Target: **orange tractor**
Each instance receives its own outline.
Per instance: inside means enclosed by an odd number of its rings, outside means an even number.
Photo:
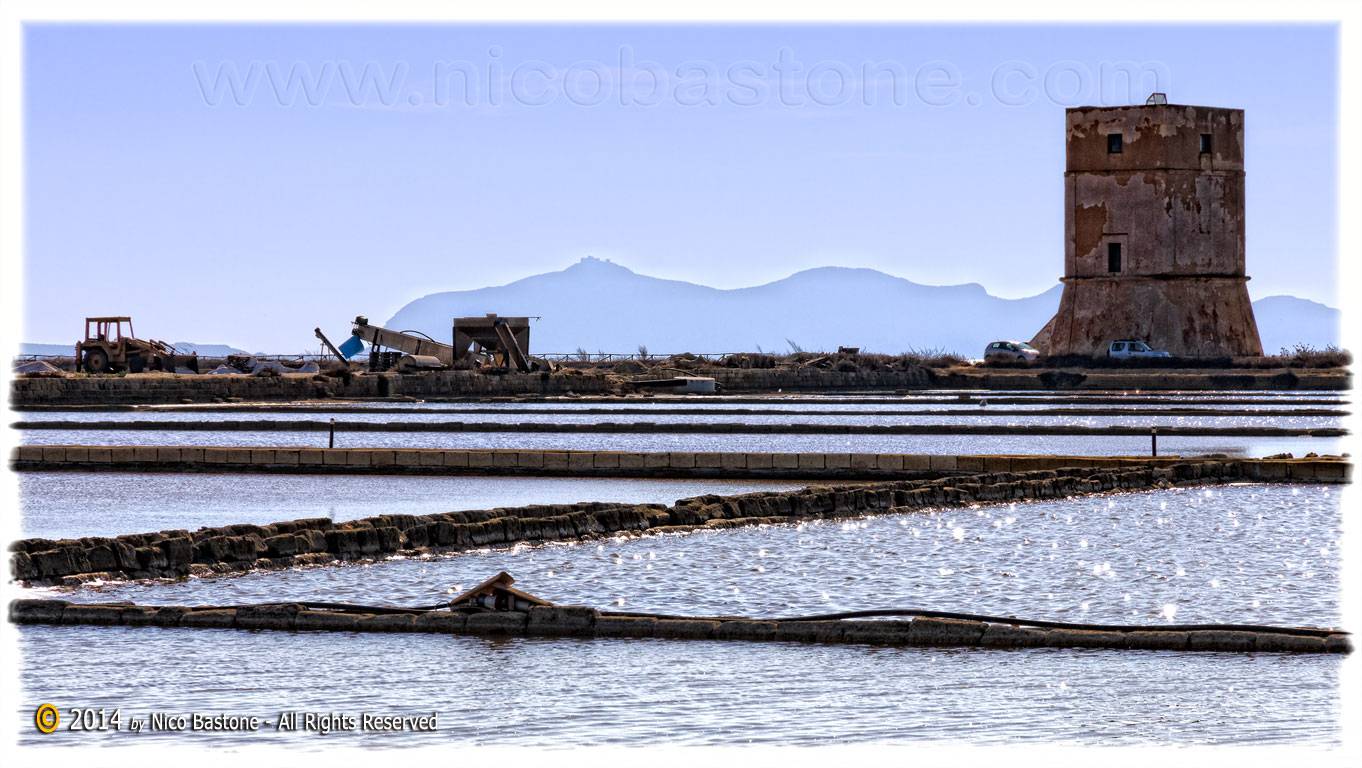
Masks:
[[[156,340],[143,340],[135,337],[130,317],[91,317],[85,319],[85,338],[75,344],[76,362],[80,369],[92,374],[119,372],[139,373],[147,370],[173,372],[180,366],[198,373],[198,355],[179,355],[170,344]]]

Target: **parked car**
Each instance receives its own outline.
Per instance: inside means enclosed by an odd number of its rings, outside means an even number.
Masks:
[[[1041,355],[1038,350],[1025,342],[1013,341],[996,341],[989,344],[986,348],[984,356],[984,361],[1015,361],[1028,362],[1036,359]]]
[[[1115,359],[1160,358],[1171,358],[1170,352],[1153,349],[1143,341],[1139,340],[1124,339],[1111,342],[1108,349],[1108,357]]]

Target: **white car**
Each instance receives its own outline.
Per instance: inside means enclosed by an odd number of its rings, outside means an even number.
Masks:
[[[989,344],[986,348],[984,356],[984,361],[1016,361],[1027,362],[1035,360],[1040,356],[1040,351],[1025,342],[1013,341],[996,341]]]
[[[1108,349],[1108,357],[1115,359],[1160,358],[1171,358],[1170,352],[1152,349],[1143,341],[1126,339],[1111,342]]]

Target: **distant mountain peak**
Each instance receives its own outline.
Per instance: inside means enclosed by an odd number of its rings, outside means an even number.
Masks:
[[[1285,294],[1275,294],[1257,299],[1253,303],[1256,305],[1260,304],[1295,303],[1299,306],[1306,306],[1317,309],[1324,310],[1331,310],[1332,308],[1320,302]]]
[[[598,274],[605,273],[623,275],[637,275],[637,273],[608,259],[599,258],[591,255],[586,255],[563,271],[569,273],[575,273]]]

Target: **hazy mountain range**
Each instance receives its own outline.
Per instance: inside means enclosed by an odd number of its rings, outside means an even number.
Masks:
[[[1254,312],[1265,354],[1274,354],[1285,348],[1291,348],[1298,344],[1306,344],[1319,348],[1331,345],[1340,346],[1341,328],[1341,311],[1321,303],[1286,295],[1277,295],[1263,298],[1253,302]]]
[[[927,286],[870,269],[827,267],[807,270],[761,286],[727,290],[642,275],[608,261],[588,257],[564,270],[532,276],[501,286],[437,293],[413,300],[382,324],[395,330],[418,330],[438,340],[450,339],[452,317],[488,314],[540,317],[531,326],[531,353],[611,352],[632,354],[642,344],[652,353],[758,351],[788,353],[793,345],[805,350],[835,350],[840,344],[877,352],[944,350],[977,357],[989,341],[1003,339],[1029,340],[1056,311],[1062,287],[1015,301],[990,295],[981,285]],[[1300,343],[1321,347],[1339,343],[1340,310],[1293,296],[1270,296],[1253,302],[1264,349],[1269,354]],[[175,347],[213,357],[242,351],[227,345],[178,342]],[[25,344],[20,354],[70,354],[72,344]]]
[[[765,285],[727,290],[641,275],[609,261],[587,258],[559,272],[540,274],[497,287],[437,293],[409,302],[386,323],[390,329],[417,329],[439,340],[450,336],[450,317],[488,314],[540,316],[531,326],[531,349],[536,353],[585,351],[633,352],[642,344],[652,353],[756,351],[788,352],[792,343],[805,350],[835,350],[840,344],[878,352],[941,349],[976,357],[991,340],[1031,338],[1056,311],[1062,288],[1058,285],[1036,296],[1013,300],[990,295],[981,285],[927,286],[870,269],[828,267],[806,270]],[[1338,343],[1340,311],[1319,303],[1288,296],[1272,296],[1254,302],[1264,348],[1269,354],[1301,342],[1319,347]]]

